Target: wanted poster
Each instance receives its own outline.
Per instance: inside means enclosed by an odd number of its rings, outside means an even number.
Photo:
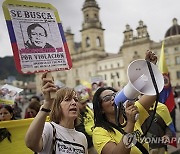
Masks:
[[[64,35],[63,29],[56,9],[52,5],[45,3],[29,2],[21,1],[9,2],[5,1],[3,4],[3,8],[12,45],[16,66],[18,71],[25,74],[29,73],[33,73],[45,71],[53,71],[69,69],[72,67],[72,64],[67,44]]]

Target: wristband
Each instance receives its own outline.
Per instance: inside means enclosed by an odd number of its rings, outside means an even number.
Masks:
[[[42,108],[39,110],[47,113],[48,113],[52,110],[50,109]]]

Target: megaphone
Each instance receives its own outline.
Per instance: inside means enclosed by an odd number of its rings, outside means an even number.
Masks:
[[[115,104],[120,107],[120,103],[123,103],[127,101],[128,100],[133,100],[139,96],[140,94],[149,95],[156,95],[156,91],[154,87],[146,60],[140,59],[133,61],[129,64],[127,71],[127,74],[129,82],[128,83],[121,91],[117,93],[114,99]],[[156,81],[157,87],[159,92],[161,92],[164,86],[164,79],[162,74],[157,67],[157,66],[150,62],[154,76]]]

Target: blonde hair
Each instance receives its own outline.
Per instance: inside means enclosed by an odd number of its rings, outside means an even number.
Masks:
[[[72,99],[76,96],[77,96],[77,94],[73,88],[64,87],[64,88],[59,89],[56,93],[56,94],[52,107],[50,114],[50,121],[52,121],[58,124],[59,124],[60,121],[62,117],[62,113],[61,102],[67,98],[71,100]],[[78,125],[76,124],[80,122],[78,122],[78,117],[73,124]]]

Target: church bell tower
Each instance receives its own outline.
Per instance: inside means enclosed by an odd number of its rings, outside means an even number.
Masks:
[[[82,35],[82,51],[85,52],[92,50],[96,50],[98,52],[104,52],[104,30],[102,27],[102,25],[99,18],[99,11],[100,9],[96,1],[94,0],[85,0],[82,10],[83,12],[83,20],[81,33]]]

